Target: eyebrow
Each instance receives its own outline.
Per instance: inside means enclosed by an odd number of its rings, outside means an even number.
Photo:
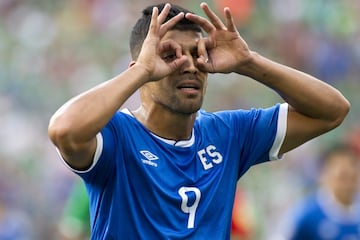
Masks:
[[[186,46],[189,46],[185,49],[189,49],[190,52],[197,52],[198,50],[198,45],[196,41],[195,40],[195,45],[190,44],[192,45],[185,45],[182,43],[180,44],[183,50]]]
[[[198,46],[196,46],[198,45],[194,46],[190,48],[190,52],[197,52],[198,50]]]

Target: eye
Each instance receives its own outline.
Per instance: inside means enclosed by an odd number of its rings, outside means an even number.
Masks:
[[[176,54],[173,52],[167,52],[163,54],[162,55],[162,59],[166,62],[170,62],[176,59]]]
[[[200,58],[199,57],[199,55],[197,51],[193,51],[191,54],[194,59]]]

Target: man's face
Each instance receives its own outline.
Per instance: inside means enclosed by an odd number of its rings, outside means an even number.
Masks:
[[[338,153],[340,154],[334,154],[331,158],[329,163],[325,170],[325,179],[327,185],[331,188],[333,192],[342,202],[347,203],[351,203],[355,194],[358,190],[359,182],[359,176],[360,178],[359,169],[360,171],[358,160],[353,156],[349,154],[344,154]]]
[[[187,61],[177,70],[170,75],[158,81],[149,83],[143,87],[142,91],[146,91],[146,93],[155,104],[175,113],[190,114],[197,112],[200,108],[202,104],[206,89],[207,79],[207,73],[200,71],[198,68],[196,60],[198,57],[197,41],[201,38],[202,34],[194,31],[185,31],[173,30],[166,33],[162,40],[163,41],[171,39],[177,42],[182,48],[182,54],[187,56]],[[167,51],[160,54],[164,61],[170,61],[174,59],[176,53],[172,51]]]

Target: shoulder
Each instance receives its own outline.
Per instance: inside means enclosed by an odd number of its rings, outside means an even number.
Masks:
[[[135,121],[135,119],[133,115],[132,114],[129,109],[125,108],[126,109],[122,109],[116,112],[112,117],[110,121],[110,122],[113,121],[125,120],[130,121]]]
[[[283,111],[287,110],[287,104],[281,104],[279,103],[272,106],[265,108],[257,108],[243,109],[225,110],[213,112],[208,112],[204,110],[200,110],[198,116],[212,118],[224,118],[235,117],[252,118],[262,114],[272,114],[280,112],[278,111]]]
[[[198,112],[197,119],[197,121],[222,121],[226,120],[226,121],[238,119],[245,119],[252,118],[258,114],[262,112],[268,111],[268,109],[256,108],[252,108],[250,109],[245,109],[225,110],[217,111],[213,112],[209,112],[202,109]]]
[[[132,114],[128,109],[121,109],[114,114],[110,120],[106,125],[104,129],[108,129],[112,132],[116,132],[117,130],[121,130],[122,132],[131,131],[130,129],[136,128],[136,126],[141,127],[141,125]]]
[[[317,195],[318,194],[313,193],[307,196],[306,196],[294,207],[293,211],[295,219],[297,219],[302,222],[305,221],[312,219],[316,219],[313,217],[318,216],[321,214],[321,209],[318,202]]]
[[[236,109],[238,110],[226,110],[214,112],[209,112],[202,110],[199,111],[197,117],[196,122],[203,124],[205,123],[212,124],[210,123],[222,124],[226,126],[233,127],[241,127],[242,131],[244,127],[261,126],[268,127],[273,124],[275,126],[279,119],[281,123],[286,121],[286,116],[288,109],[287,104],[276,104],[276,105],[266,108]]]

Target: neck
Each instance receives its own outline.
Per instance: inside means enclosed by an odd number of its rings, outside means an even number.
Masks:
[[[354,201],[352,196],[344,195],[337,193],[333,193],[335,198],[336,198],[337,202],[343,206],[344,208],[348,208],[352,206],[353,202]]]
[[[325,186],[324,190],[331,196],[331,198],[344,208],[348,208],[352,206],[354,201],[353,195],[345,194],[343,194],[334,190],[334,189],[329,186]]]
[[[190,139],[194,123],[196,117],[196,113],[190,114],[183,114],[166,111],[155,109],[149,111],[143,107],[141,107],[132,113],[137,120],[143,124],[148,130],[161,137],[164,138],[177,141]]]

